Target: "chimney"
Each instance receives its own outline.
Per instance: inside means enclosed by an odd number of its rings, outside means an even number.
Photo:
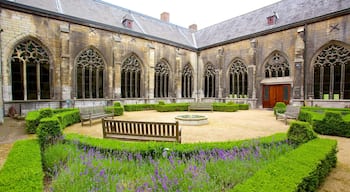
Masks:
[[[168,12],[163,12],[162,14],[161,12],[160,19],[161,20],[165,22],[169,22],[169,18],[170,16]]]
[[[189,28],[192,32],[196,32],[197,30],[197,24],[193,24],[189,26]]]

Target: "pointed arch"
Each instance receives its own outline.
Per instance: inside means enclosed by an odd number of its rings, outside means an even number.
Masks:
[[[265,78],[282,77],[290,76],[290,65],[287,58],[285,54],[279,51],[273,51],[267,58],[265,62],[264,68]]]
[[[103,58],[101,53],[94,47],[90,46],[79,53],[75,60],[76,94],[77,98],[85,99],[86,98],[103,98],[105,93],[104,94],[105,77],[104,79],[105,73],[105,61]]]
[[[344,43],[337,41],[330,41],[330,42],[321,47],[316,53],[313,58],[311,64],[313,75],[313,91],[315,99],[350,99],[350,46]]]
[[[238,58],[236,58],[231,61],[227,71],[229,80],[229,94],[239,98],[243,98],[247,96],[248,92],[248,74],[247,67],[242,59]]]
[[[169,96],[170,78],[171,72],[169,64],[167,60],[166,59],[162,59],[155,65],[154,84],[154,97],[167,97]]]
[[[141,91],[142,71],[142,63],[140,59],[135,53],[131,53],[123,60],[121,68],[121,88],[122,98],[137,98],[141,97]]]
[[[38,40],[32,37],[27,37],[17,42],[12,51],[10,59],[12,83],[12,100],[31,100],[50,99],[52,95],[52,90],[51,86],[52,82],[51,71],[51,55],[47,48]]]
[[[193,87],[193,69],[190,63],[186,63],[188,64],[184,65],[182,72],[182,97],[185,98],[190,98],[192,97]]]
[[[215,93],[216,85],[215,87],[216,81],[216,70],[215,66],[211,63],[210,62],[206,64],[204,72],[204,96],[207,97],[215,97]]]

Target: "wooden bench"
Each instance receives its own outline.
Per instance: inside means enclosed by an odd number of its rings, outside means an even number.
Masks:
[[[94,107],[88,107],[80,108],[80,118],[82,127],[84,125],[84,121],[89,121],[90,123],[90,127],[92,124],[92,120],[94,119],[98,119],[106,117],[113,117],[114,115],[114,113],[113,112],[109,113],[105,111],[105,107],[103,106],[98,106]]]
[[[188,106],[188,111],[201,110],[208,110],[213,111],[213,108],[212,103],[203,103],[193,102],[195,103],[190,103],[189,108]]]
[[[283,113],[276,113],[276,120],[278,119],[282,119],[286,122],[284,123],[287,124],[287,119],[297,119],[299,115],[300,109],[300,107],[298,106],[287,105],[285,113],[281,114]]]
[[[103,138],[109,138],[125,140],[129,140],[152,141],[160,141],[177,142],[181,143],[181,130],[179,126],[178,122],[173,123],[163,122],[150,122],[132,121],[128,121],[116,120],[108,118],[103,118],[102,120]]]

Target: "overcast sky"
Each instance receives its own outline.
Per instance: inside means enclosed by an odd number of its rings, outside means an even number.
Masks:
[[[156,18],[160,19],[160,13],[165,11],[170,13],[170,22],[177,25],[187,28],[190,24],[197,24],[199,30],[206,27],[249,12],[280,1],[281,0],[102,0],[110,3]]]

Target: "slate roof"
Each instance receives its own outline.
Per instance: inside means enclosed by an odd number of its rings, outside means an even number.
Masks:
[[[201,49],[208,47],[219,45],[223,43],[250,36],[251,35],[295,24],[302,25],[302,22],[314,19],[323,16],[344,11],[350,14],[350,0],[284,0],[240,16],[219,23],[200,30],[194,33],[191,30],[139,13],[98,0],[6,0],[9,2],[13,2],[31,7],[38,8],[47,11],[82,19],[109,26],[122,29],[133,34],[133,32],[153,38],[166,41],[172,44],[182,45],[194,49],[200,48]],[[128,29],[123,26],[121,21],[127,14],[134,22],[132,29]],[[276,24],[268,26],[266,18],[274,13],[275,11],[279,17]]]

